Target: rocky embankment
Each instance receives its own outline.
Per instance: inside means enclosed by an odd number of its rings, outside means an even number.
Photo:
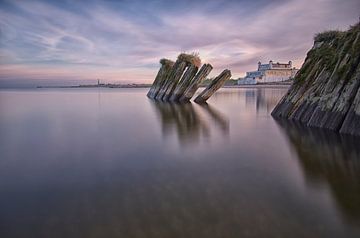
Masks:
[[[325,128],[343,133],[360,136],[360,32],[360,23],[353,26],[347,31],[342,32],[338,31],[329,31],[317,34],[314,39],[314,45],[308,53],[303,65],[295,77],[294,82],[287,93],[281,100],[272,112],[272,116],[276,118],[286,118],[291,120],[298,121],[309,126],[314,127]]]

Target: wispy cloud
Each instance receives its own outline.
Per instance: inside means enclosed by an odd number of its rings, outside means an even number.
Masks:
[[[242,76],[245,71],[252,70],[259,60],[294,61],[296,66],[300,66],[307,51],[311,46],[314,33],[328,29],[344,29],[358,20],[360,5],[358,0],[325,0],[229,1],[167,1],[163,0],[151,1],[13,1],[1,1],[0,6],[0,83],[15,80],[84,80],[100,78],[108,81],[137,82],[151,82],[157,71],[159,59],[163,57],[174,58],[180,52],[199,52],[202,60],[214,64],[214,75],[224,68],[230,68],[233,72],[234,77]]]

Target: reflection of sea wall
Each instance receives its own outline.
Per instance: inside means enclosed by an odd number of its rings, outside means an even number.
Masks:
[[[330,187],[335,199],[345,216],[350,219],[360,222],[360,144],[359,140],[352,137],[345,136],[341,136],[337,133],[330,131],[305,127],[293,122],[285,121],[282,120],[277,122],[283,130],[297,154],[300,163],[308,180],[313,183],[322,182],[326,182]]]
[[[194,107],[192,103],[179,104],[173,103],[167,103],[154,101],[150,101],[154,107],[154,108],[162,125],[162,131],[164,136],[168,135],[174,131],[177,135],[181,143],[185,143],[197,141],[202,137],[209,137],[211,128],[208,123],[212,122],[219,126],[223,134],[227,135],[229,132],[229,122],[227,118],[222,114],[208,104],[204,104],[198,105],[206,115],[211,118],[211,121],[205,120],[205,119],[198,110]]]

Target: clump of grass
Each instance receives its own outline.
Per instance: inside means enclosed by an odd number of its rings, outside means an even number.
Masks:
[[[295,76],[295,83],[302,85],[306,80],[314,67],[312,67],[317,61],[319,69],[324,69],[331,73],[335,70],[337,63],[349,54],[350,56],[350,61],[337,69],[337,74],[339,79],[346,78],[346,75],[351,75],[355,71],[360,59],[359,53],[360,51],[360,41],[358,34],[360,31],[360,22],[352,26],[346,31],[341,31],[335,30],[322,32],[315,35],[314,39],[315,43],[320,42],[324,42],[317,47],[312,48],[307,54],[304,64]]]
[[[160,65],[161,63],[162,65],[172,67],[174,64],[174,62],[168,59],[164,58],[163,57],[160,61]]]
[[[196,67],[200,67],[201,65],[201,60],[198,55],[199,54],[194,53],[190,54],[182,53],[178,56],[178,60],[183,61],[189,64],[195,65]]]
[[[298,84],[302,84],[304,83],[307,76],[310,72],[311,68],[310,66],[313,64],[310,58],[307,58],[304,63],[302,67],[300,69],[295,76],[295,77],[294,81]]]
[[[360,20],[359,18],[359,22],[353,25],[351,25],[349,31],[359,31],[360,29]]]
[[[322,59],[324,64],[328,66],[333,66],[335,65],[331,64],[333,61],[337,62],[335,61],[337,60],[332,60],[336,58],[337,54],[336,49],[335,51],[334,47],[333,47],[326,45],[324,47],[318,48],[320,49],[316,52],[317,54],[317,56],[315,56],[319,59]]]
[[[317,42],[328,42],[334,39],[342,36],[343,34],[343,32],[338,30],[328,30],[330,31],[326,31],[319,33],[317,33],[314,37],[314,41]]]

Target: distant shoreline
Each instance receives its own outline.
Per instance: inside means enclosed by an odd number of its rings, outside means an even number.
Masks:
[[[101,84],[99,85],[87,85],[67,86],[38,86],[35,88],[150,88],[152,84]],[[241,85],[226,85],[222,87],[225,88],[287,88],[291,86],[291,83],[287,82],[285,83],[277,83],[257,84],[251,84],[245,85],[247,84]],[[202,85],[199,87],[206,87],[206,85]]]
[[[94,84],[96,85],[86,85],[68,86],[38,86],[35,88],[147,88],[151,87],[151,84],[98,84],[100,85]]]
[[[292,85],[290,84],[255,84],[251,85],[235,85],[227,86],[223,86],[223,88],[288,88]]]

